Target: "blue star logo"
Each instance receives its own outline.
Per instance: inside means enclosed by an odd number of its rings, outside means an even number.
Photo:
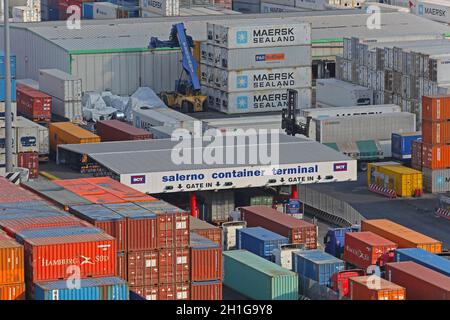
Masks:
[[[248,97],[246,96],[241,96],[237,97],[237,109],[248,109]]]
[[[248,35],[247,31],[238,31],[237,30],[236,37],[237,44],[246,44],[248,41]]]
[[[444,180],[445,179],[441,176],[440,176],[438,177],[437,178],[437,184],[443,184]]]
[[[248,88],[248,77],[244,75],[242,76],[237,76],[237,88]]]

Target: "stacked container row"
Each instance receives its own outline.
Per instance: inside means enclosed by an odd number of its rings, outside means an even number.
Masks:
[[[0,101],[3,102],[5,101],[6,83],[5,76],[6,78],[5,61],[5,56],[3,51],[1,51],[0,54]],[[10,55],[10,61],[11,83],[11,101],[16,101],[16,56],[14,55]]]
[[[105,120],[101,121],[96,121],[96,133],[100,137],[102,141],[116,141],[139,140],[144,140],[151,139],[152,137],[151,133],[143,129],[137,128],[121,121],[115,120]]]
[[[46,123],[50,122],[51,118],[52,97],[40,91],[25,85],[17,84],[16,88],[17,92],[17,112],[21,115],[33,121],[38,122],[42,122]]]
[[[25,297],[25,283],[24,250],[23,246],[19,244],[2,231],[0,229],[0,300],[23,300]]]

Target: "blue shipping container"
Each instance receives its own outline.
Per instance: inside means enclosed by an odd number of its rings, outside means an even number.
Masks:
[[[150,219],[154,219],[156,218],[156,214],[144,208],[133,203],[119,203],[115,204],[104,204],[105,207],[108,208],[122,216],[129,219],[143,219],[145,218]]]
[[[50,227],[40,228],[26,229],[21,231],[16,235],[16,239],[19,243],[23,243],[23,239],[43,238],[52,237],[59,237],[77,235],[91,234],[102,233],[103,231],[97,228],[93,227],[71,226],[66,226],[62,227]]]
[[[5,86],[6,84],[5,79],[0,79],[0,101],[4,102],[5,100]],[[17,80],[13,79],[11,81],[11,101],[16,101],[16,81]]]
[[[194,249],[200,249],[215,248],[219,248],[222,246],[209,239],[192,232],[190,232],[190,247]]]
[[[412,133],[392,133],[391,140],[391,147],[392,157],[396,159],[402,160],[411,159],[412,146],[412,142],[417,140],[421,140],[422,137],[421,132],[416,132]]]
[[[85,2],[83,3],[82,14],[82,18],[85,19],[93,19],[94,10],[94,6],[92,2]]]
[[[285,237],[261,227],[254,227],[250,228],[245,228],[236,230],[236,241],[237,249],[244,249],[249,251],[259,256],[267,259],[273,261],[274,259],[273,250],[279,247],[280,245],[288,243],[289,239]]]
[[[330,254],[337,258],[341,258],[344,252],[345,238],[345,234],[348,232],[355,232],[359,230],[359,227],[355,227],[341,228],[336,228],[328,230],[327,234],[324,241],[325,245],[325,252]]]
[[[123,279],[116,277],[107,277],[101,278],[80,279],[80,288],[68,288],[66,280],[62,280],[46,282],[39,282],[34,284],[34,300],[129,300],[129,289],[127,284]]]
[[[405,249],[397,249],[394,251],[395,255],[395,262],[411,261],[450,277],[450,261],[444,258],[425,250],[418,248],[407,248]]]
[[[5,78],[6,74],[5,69],[5,61],[4,52],[0,51],[0,77],[1,79]],[[10,55],[10,63],[11,73],[11,77],[14,78],[16,77],[16,56],[14,55]]]
[[[120,215],[112,210],[101,205],[95,204],[90,205],[78,205],[69,207],[71,213],[80,218],[85,220],[90,219],[96,221],[111,221],[122,220],[125,218]]]
[[[299,274],[299,276],[311,279],[317,282],[321,285],[330,286],[331,282],[331,276],[335,273],[344,270],[345,266],[344,261],[340,260],[335,257],[320,250],[303,250],[299,251],[292,252],[292,261],[293,271]]]

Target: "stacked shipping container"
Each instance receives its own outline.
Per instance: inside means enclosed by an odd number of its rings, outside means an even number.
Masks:
[[[51,113],[52,97],[40,91],[27,86],[22,84],[17,84],[16,88],[17,92],[17,113],[33,121],[47,123],[49,123],[51,119]]]
[[[21,300],[25,298],[25,285],[24,250],[23,246],[19,244],[2,231],[0,229],[0,300]]]
[[[0,53],[0,102],[4,102],[5,100],[5,94],[6,90],[5,85],[6,85],[5,76],[6,76],[5,71],[5,58],[4,53],[2,50]],[[10,59],[11,81],[11,101],[16,101],[16,56],[14,55],[10,55]]]

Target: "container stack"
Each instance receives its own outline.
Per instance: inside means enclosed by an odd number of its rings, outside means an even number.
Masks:
[[[141,140],[146,140],[152,138],[152,134],[145,130],[140,128],[137,128],[121,121],[115,120],[104,120],[100,121],[97,121],[95,126],[97,135],[99,135],[102,141],[118,141]]]
[[[24,276],[25,278],[24,267],[24,250],[23,246],[19,244],[0,229],[0,300],[23,300],[25,297],[25,283]]]
[[[66,144],[97,143],[101,141],[100,137],[94,134],[89,131],[69,122],[54,122],[49,124],[49,138],[50,150],[52,153],[56,153],[58,144]]]
[[[5,100],[5,87],[6,83],[5,78],[6,74],[5,73],[5,58],[4,53],[2,50],[0,53],[0,102],[4,102]],[[16,101],[16,56],[11,54],[10,59],[11,81],[11,101]]]
[[[32,1],[37,5],[35,7],[25,6],[14,6],[12,9],[12,21],[15,22],[21,23],[22,22],[41,22],[41,18],[40,1],[36,1]]]
[[[421,148],[422,149],[421,158],[422,169],[424,181],[424,186],[427,191],[434,193],[441,193],[450,191],[450,121],[450,96],[424,96],[422,99],[422,126],[423,134]]]
[[[259,24],[255,23],[243,26],[238,22],[226,22],[219,24],[207,23],[207,42],[202,45],[201,52],[201,80],[204,94],[208,97],[208,106],[219,111],[229,114],[274,111],[279,111],[287,106],[287,94],[286,89],[296,89],[298,93],[298,108],[310,108],[311,101],[311,24],[303,23],[281,25]]]
[[[403,287],[391,282],[377,276],[361,276],[359,277],[351,277],[349,280],[349,296],[350,300],[405,300],[407,295],[406,289]]]
[[[79,122],[83,120],[82,113],[82,105],[81,100],[82,94],[82,86],[81,79],[57,69],[39,69],[39,87],[41,91],[51,96],[52,98],[52,107],[51,111],[53,116],[62,120],[68,120],[74,122]]]
[[[276,233],[261,227],[251,227],[236,230],[236,245],[237,249],[244,249],[270,261],[275,262],[275,257],[273,251],[282,245],[288,244],[289,241],[287,237],[284,237]]]
[[[18,83],[16,87],[17,93],[17,110],[18,114],[38,123],[48,124],[51,120],[52,108],[52,97],[40,91],[26,85],[20,84]]]
[[[146,16],[145,13],[154,14],[161,16],[180,16],[180,0],[140,0],[139,2],[140,8],[142,12],[142,16]]]
[[[199,207],[199,215],[202,219],[212,223],[218,225],[229,220],[229,216],[231,212],[235,209],[235,204],[234,191],[224,190],[220,192],[208,191],[199,194],[199,198],[200,202]]]

